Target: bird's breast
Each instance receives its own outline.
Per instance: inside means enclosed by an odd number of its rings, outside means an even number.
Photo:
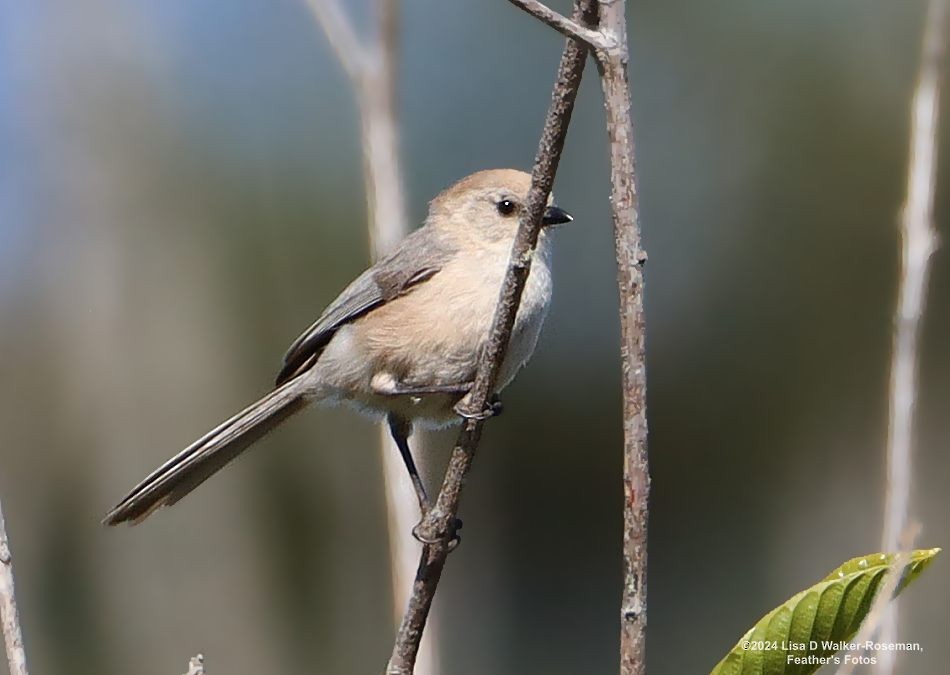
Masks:
[[[479,357],[487,342],[507,266],[507,255],[476,255],[452,260],[431,278],[347,326],[331,343],[317,368],[329,374],[330,361],[350,361],[332,366],[334,387],[342,397],[361,401],[370,408],[401,407],[399,397],[379,397],[371,391],[370,382],[376,374],[383,373],[408,388],[467,383],[474,379]],[[505,361],[499,374],[498,390],[506,386],[533,352],[551,298],[551,278],[546,251],[538,251],[525,287]],[[413,403],[421,416],[443,421],[456,419],[451,407],[459,397],[438,395],[430,403],[440,402],[437,411],[429,410],[432,405]]]

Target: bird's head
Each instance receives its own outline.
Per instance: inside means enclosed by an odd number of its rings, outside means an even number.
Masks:
[[[531,175],[522,171],[511,169],[495,169],[477,172],[462,179],[439,194],[430,204],[428,223],[450,235],[464,238],[483,245],[499,244],[510,245],[516,233],[531,181]],[[555,205],[551,194],[543,215],[542,223],[545,228],[573,221],[572,216]]]

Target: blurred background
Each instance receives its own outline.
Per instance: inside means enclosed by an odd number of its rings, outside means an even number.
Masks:
[[[184,671],[189,656],[203,651],[211,673],[379,673],[392,648],[391,595],[376,426],[347,410],[309,410],[183,502],[135,528],[104,529],[98,519],[128,488],[175,451],[268,389],[286,346],[368,262],[358,120],[349,84],[302,0],[31,0],[0,0],[0,486],[13,548],[26,642],[34,673],[167,675]],[[918,60],[924,3],[871,0],[777,2],[637,0],[629,3],[632,81],[646,247],[652,475],[648,649],[651,674],[705,673],[762,614],[845,559],[879,549],[888,367],[899,243],[895,224],[904,194],[909,102]],[[464,544],[451,558],[438,594],[444,673],[616,673],[620,576],[621,443],[616,296],[602,109],[595,69],[589,66],[557,181],[557,199],[577,220],[557,234],[554,304],[535,359],[505,393],[506,414],[489,425],[466,492]],[[499,0],[492,2],[404,3],[399,95],[403,156],[412,222],[422,221],[428,198],[469,171],[532,163],[563,39]],[[924,334],[913,515],[923,523],[920,546],[950,546],[946,484],[950,463],[950,264],[946,247],[936,254]],[[943,673],[950,575],[941,560],[904,596],[901,638],[922,643],[925,652],[904,658],[901,673]],[[455,433],[440,433],[429,442],[430,481],[436,481]],[[946,236],[949,190],[938,189],[938,227]],[[346,6],[360,28],[368,26],[366,2]],[[942,157],[950,157],[950,118],[944,115]]]

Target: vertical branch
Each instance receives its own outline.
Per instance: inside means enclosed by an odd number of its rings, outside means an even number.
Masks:
[[[369,239],[372,255],[377,259],[389,253],[409,231],[399,157],[396,103],[396,85],[399,42],[399,0],[375,0],[376,29],[374,39],[368,46],[361,43],[336,0],[307,0],[310,7],[353,86],[360,116],[364,186],[368,209]],[[416,541],[409,536],[417,518],[415,496],[385,422],[380,427],[380,458],[383,475],[389,537],[394,619],[397,626],[407,602],[416,567]],[[436,635],[431,629],[422,647],[417,673],[437,673]],[[414,454],[419,457],[423,440],[417,433]]]
[[[2,628],[9,667],[10,675],[28,675],[26,658],[15,598],[12,557],[6,532],[2,509],[0,507],[0,624]]]
[[[623,534],[623,586],[621,598],[621,675],[640,675],[646,672],[645,635],[647,619],[647,550],[648,500],[650,484],[647,441],[645,346],[645,321],[643,303],[643,266],[647,257],[641,246],[630,93],[627,72],[628,53],[624,2],[620,0],[600,0],[600,28],[615,46],[598,51],[610,149],[611,171],[611,198],[620,307],[624,445],[623,454],[624,525]]]
[[[390,675],[409,675],[413,673],[419,644],[450,547],[464,481],[470,469],[482,431],[485,416],[479,415],[486,409],[510,340],[512,328],[541,228],[541,219],[554,179],[580,83],[587,54],[586,45],[568,39],[561,61],[532,174],[532,182],[519,225],[485,351],[481,356],[474,385],[470,393],[472,410],[466,419],[452,452],[438,497],[418,528],[421,538],[434,542],[423,547],[408,607],[401,623],[386,672]],[[594,4],[592,0],[579,0],[575,14],[580,17],[583,8],[587,19]]]
[[[614,230],[620,306],[624,446],[623,459],[623,587],[621,599],[621,675],[642,675],[645,671],[645,645],[647,581],[647,531],[649,510],[648,501],[650,483],[647,444],[645,346],[645,321],[643,303],[643,267],[647,257],[641,246],[630,90],[627,73],[628,53],[624,0],[597,0],[599,20],[592,28],[561,16],[537,0],[508,0],[552,27],[592,47],[599,65],[609,141],[612,215]]]
[[[912,104],[907,195],[901,218],[902,258],[891,369],[887,450],[887,476],[882,547],[886,552],[898,549],[902,534],[908,527],[912,461],[913,431],[917,392],[919,335],[924,314],[930,259],[938,241],[933,225],[933,208],[936,173],[941,64],[945,46],[946,0],[930,0],[925,26],[920,71]],[[889,607],[882,623],[881,641],[896,642],[897,601]],[[892,673],[894,669],[893,652],[885,651],[879,654],[877,673]]]
[[[355,81],[361,118],[363,151],[371,246],[377,258],[386,255],[408,232],[408,227],[400,168],[395,106],[395,79],[398,42],[398,0],[377,0],[377,41],[369,50],[362,76]]]

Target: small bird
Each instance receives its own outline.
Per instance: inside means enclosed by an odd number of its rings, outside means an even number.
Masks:
[[[459,421],[475,378],[479,357],[485,347],[531,177],[518,169],[479,171],[455,183],[431,201],[425,224],[404,238],[395,250],[358,276],[290,346],[276,380],[276,388],[184,449],[150,474],[105,516],[104,524],[138,523],[159,507],[173,505],[278,425],[311,402],[345,402],[368,414],[385,417],[412,480],[423,516],[430,505],[408,444],[414,423],[435,428]],[[535,256],[516,317],[509,348],[498,377],[498,390],[507,385],[533,352],[552,296],[549,227],[574,220],[549,199]]]

